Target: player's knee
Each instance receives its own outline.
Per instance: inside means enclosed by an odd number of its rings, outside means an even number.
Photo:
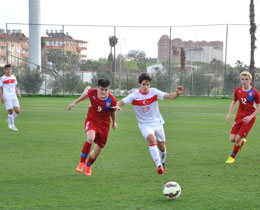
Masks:
[[[92,144],[94,142],[94,138],[88,137],[87,140],[88,143]]]

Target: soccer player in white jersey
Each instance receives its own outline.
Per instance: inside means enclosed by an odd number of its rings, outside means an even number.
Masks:
[[[19,101],[18,100],[17,96],[21,97],[21,95],[17,87],[17,80],[15,76],[10,73],[12,73],[12,69],[11,64],[7,64],[6,66],[5,64],[5,75],[3,75],[0,79],[0,90],[1,102],[5,104],[6,109],[8,112],[8,117],[7,122],[8,120],[8,127],[12,130],[17,131],[19,130],[15,127],[14,120],[18,115],[20,111]]]
[[[117,109],[121,112],[121,107],[126,104],[133,104],[135,113],[137,119],[139,128],[143,136],[147,141],[149,145],[149,150],[152,157],[157,167],[156,171],[158,174],[162,174],[166,172],[166,168],[165,164],[166,154],[165,135],[163,125],[164,121],[160,113],[158,103],[158,99],[175,99],[182,94],[184,89],[182,86],[178,86],[175,93],[166,93],[159,90],[155,88],[150,88],[152,78],[148,74],[144,73],[139,76],[139,81],[140,89],[130,94],[126,97],[121,100],[117,105]]]

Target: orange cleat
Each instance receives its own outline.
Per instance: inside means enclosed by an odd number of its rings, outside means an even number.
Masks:
[[[163,170],[162,166],[159,166],[156,170],[157,173],[159,174],[163,174],[164,172],[164,168]]]
[[[92,170],[91,166],[87,166],[86,164],[86,168],[84,174],[87,176],[91,176],[92,174]]]
[[[163,164],[163,171],[164,169],[163,173],[166,173],[166,166],[163,162],[162,166]]]
[[[76,170],[77,172],[82,173],[83,170],[85,166],[85,163],[84,162],[80,162],[77,167]]]

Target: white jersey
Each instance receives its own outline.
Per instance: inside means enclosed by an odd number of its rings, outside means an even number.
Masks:
[[[17,98],[16,91],[17,80],[15,76],[14,75],[6,76],[8,75],[3,75],[0,80],[0,87],[4,88],[3,89],[3,94],[6,99],[13,99]]]
[[[159,99],[163,100],[164,96],[166,93],[159,90],[155,88],[150,88],[148,93],[147,94],[141,93],[140,89],[130,94],[126,97],[122,99],[125,104],[133,104],[134,108],[134,109],[138,123],[148,123],[159,122],[163,124],[165,122],[164,121],[161,114],[160,113],[158,103],[158,99]]]

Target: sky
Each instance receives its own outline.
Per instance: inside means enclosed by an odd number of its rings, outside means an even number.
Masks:
[[[125,0],[63,0],[41,0],[41,24],[52,24],[65,25],[65,32],[67,32],[75,39],[83,40],[88,42],[88,49],[85,53],[89,59],[97,59],[100,57],[107,57],[110,50],[108,41],[108,37],[115,33],[113,26],[116,26],[116,35],[119,39],[116,52],[126,54],[128,50],[133,49],[144,50],[148,57],[157,57],[157,43],[162,35],[166,34],[170,35],[170,26],[172,26],[171,33],[171,38],[180,38],[186,41],[190,40],[197,41],[214,41],[219,40],[225,43],[226,37],[226,24],[229,24],[228,31],[227,58],[228,63],[234,65],[238,59],[249,66],[250,44],[249,25],[249,6],[250,0],[133,0],[129,1]],[[29,0],[9,0],[7,1],[1,1],[0,14],[0,28],[6,28],[6,22],[9,29],[22,29],[25,34],[28,33],[28,26],[24,25],[15,25],[10,23],[29,23]],[[255,23],[260,24],[260,0],[255,0]],[[56,29],[61,30],[62,26],[44,25],[41,29],[43,36],[46,30]],[[256,66],[260,67],[260,50],[255,51]],[[256,35],[258,40],[255,45],[260,49],[260,26]],[[206,26],[206,25],[222,24],[214,26]],[[94,25],[105,26],[103,27],[94,27]],[[139,27],[141,26],[152,26],[150,27]]]

